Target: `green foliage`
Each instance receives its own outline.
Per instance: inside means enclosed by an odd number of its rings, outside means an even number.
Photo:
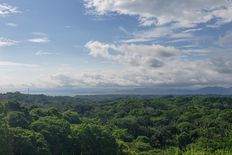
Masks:
[[[7,116],[7,120],[8,122],[10,127],[18,127],[27,128],[30,123],[29,119],[28,121],[25,115],[23,114],[25,113],[19,112],[9,112]]]
[[[79,115],[77,112],[75,112],[68,110],[70,111],[65,111],[63,114],[63,118],[69,122],[69,123],[74,124],[80,124],[81,122]]]
[[[7,154],[11,153],[11,146],[9,142],[10,140],[10,135],[9,130],[7,124],[8,123],[4,120],[3,115],[1,112],[3,111],[0,111],[0,154]],[[0,106],[1,107],[2,107],[1,103]]]
[[[50,108],[38,108],[32,109],[30,112],[30,116],[31,114],[32,118],[36,120],[40,118],[41,117],[50,116],[61,117],[61,115],[56,108],[52,107]]]
[[[16,101],[8,101],[5,105],[5,109],[8,111],[23,111],[25,108],[20,105],[21,104]]]
[[[105,127],[96,125],[88,124],[84,124],[77,126],[73,126],[72,131],[72,135],[78,139],[81,149],[81,154],[86,155],[116,155],[118,151],[118,146],[116,142],[116,140],[112,135],[110,131]]]
[[[24,129],[18,128],[11,128],[10,131],[11,145],[13,154],[29,154],[38,155],[42,154],[45,155],[49,155],[50,153],[47,143],[42,134],[32,131]]]
[[[142,96],[137,97],[133,96],[89,96],[67,97],[50,97],[42,95],[25,95],[18,93],[9,93],[0,95],[3,99],[0,105],[0,154],[43,154],[66,155],[194,155],[198,154],[205,155],[232,155],[232,97],[220,96],[168,96],[164,97]]]
[[[128,133],[127,129],[115,129],[113,132],[113,136],[117,139],[121,140],[125,142],[132,142],[134,138],[133,136]]]
[[[148,137],[144,136],[138,136],[137,138],[133,143],[134,147],[139,151],[137,152],[142,152],[151,150],[152,148],[152,147],[149,142],[150,141]]]
[[[60,119],[56,117],[50,116],[45,116],[47,117],[42,117],[32,123],[30,126],[34,131],[39,132],[44,136],[48,143],[50,149],[53,155],[54,154],[64,153],[66,152],[66,148],[65,148],[68,143],[68,137],[71,132],[70,127],[70,125],[66,120]]]

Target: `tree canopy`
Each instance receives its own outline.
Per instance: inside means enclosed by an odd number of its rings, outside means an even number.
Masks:
[[[101,103],[91,101],[95,99],[74,102],[76,99],[62,97],[59,104],[57,98],[42,96],[32,96],[36,101],[31,104],[27,102],[24,95],[10,93],[11,97],[17,96],[18,100],[5,99],[0,102],[0,154],[9,155],[27,154],[62,155],[144,155],[177,154],[181,155],[196,154],[210,154],[214,155],[221,154],[232,154],[232,97],[228,96],[173,96],[159,97],[155,96],[133,97],[123,97],[119,100],[118,98],[109,97]],[[47,103],[37,104],[37,101]],[[99,101],[100,97],[95,100]],[[71,101],[67,103],[63,101]]]

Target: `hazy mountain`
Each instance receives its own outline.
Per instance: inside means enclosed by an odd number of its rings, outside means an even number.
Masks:
[[[162,88],[138,88],[129,90],[123,93],[134,94],[143,94],[160,95],[232,95],[232,88],[216,87],[206,87],[204,88],[196,89],[192,90],[188,89],[182,89],[174,88],[176,89]]]
[[[74,88],[70,89],[66,88],[48,89],[32,89],[32,87],[28,93],[27,89],[16,90],[18,89],[11,90],[7,90],[6,92],[13,92],[18,91],[27,94],[27,93],[32,94],[43,94],[53,96],[65,96],[86,95],[232,95],[232,88],[216,87],[207,87],[198,89],[194,89],[172,88],[165,88],[145,87],[142,87],[138,88]]]

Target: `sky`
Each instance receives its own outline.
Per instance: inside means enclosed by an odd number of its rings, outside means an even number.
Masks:
[[[70,88],[139,87],[175,87],[194,88],[212,86],[232,87],[232,0],[122,0],[19,0],[0,0],[0,88]]]

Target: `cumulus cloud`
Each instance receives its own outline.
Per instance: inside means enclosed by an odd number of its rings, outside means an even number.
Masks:
[[[132,68],[125,66],[123,69],[119,70],[92,71],[90,72],[79,72],[76,75],[74,72],[66,73],[62,73],[50,76],[51,80],[57,85],[61,87],[136,87],[157,86],[162,87],[169,86],[167,87],[174,86],[180,87],[183,86],[210,86],[214,85],[227,86],[232,84],[231,79],[232,81],[231,74],[224,74],[214,70],[210,61],[171,61],[161,69],[161,68],[154,69],[150,68],[146,68],[142,69],[138,68]],[[203,70],[199,68],[205,68]]]
[[[114,13],[126,15],[131,15],[139,17],[140,24],[145,26],[152,25],[156,24],[161,25],[172,22],[176,22],[176,24],[185,27],[191,27],[196,25],[200,23],[205,23],[213,19],[218,18],[220,19],[220,23],[226,23],[231,21],[232,19],[231,15],[232,7],[231,1],[225,0],[218,1],[218,0],[168,0],[162,1],[164,0],[142,0],[144,1],[138,0],[105,0],[84,0],[86,8],[91,12],[98,15],[104,15],[110,13]]]
[[[164,61],[169,61],[169,60],[179,56],[181,52],[177,49],[173,47],[166,47],[159,45],[147,45],[127,44],[108,44],[96,41],[90,41],[85,45],[90,51],[90,55],[94,57],[101,57],[110,60],[125,64],[128,64],[132,66],[149,67],[162,67],[166,62]]]
[[[166,86],[193,86],[232,85],[231,71],[232,65],[231,60],[232,56],[226,52],[221,52],[224,50],[221,47],[231,47],[231,33],[229,32],[219,38],[218,43],[221,46],[218,50],[213,48],[217,34],[208,34],[204,35],[205,30],[209,24],[214,27],[220,28],[223,24],[232,23],[232,2],[228,0],[187,0],[142,0],[84,0],[88,12],[94,15],[101,16],[114,14],[121,15],[127,15],[137,17],[141,27],[134,32],[129,32],[123,27],[118,28],[128,37],[110,43],[106,43],[97,41],[90,41],[84,46],[89,49],[89,55],[93,57],[99,57],[108,61],[113,61],[123,65],[123,72],[117,72],[116,79],[110,82],[117,83],[116,81],[130,81],[132,86]],[[106,75],[104,80],[109,82]],[[200,34],[201,30],[204,33]],[[113,74],[111,73],[103,73],[106,74]]]
[[[227,71],[223,71],[225,65],[226,65],[228,70],[230,65],[217,63],[221,61],[219,61],[216,63],[214,59],[204,60],[185,60],[173,59],[165,63],[164,67],[144,67],[146,68],[132,66],[128,64],[123,63],[123,67],[107,69],[104,70],[100,69],[95,69],[88,71],[81,71],[75,68],[69,69],[66,68],[54,70],[52,72],[44,73],[41,75],[35,74],[36,76],[28,81],[25,81],[26,84],[30,83],[32,85],[39,88],[46,87],[44,88],[53,87],[83,87],[144,87],[148,86],[169,87],[173,86],[178,87],[185,86],[183,87],[191,86],[189,87],[198,86],[232,86],[232,73]],[[220,60],[224,63],[226,56]]]
[[[206,58],[202,59],[196,59],[192,58],[193,55],[188,52],[179,50],[173,47],[167,47],[159,45],[133,44],[109,44],[96,41],[91,41],[86,44],[86,46],[90,51],[90,55],[94,57],[100,57],[108,60],[115,61],[124,65],[124,72],[117,72],[117,75],[114,76],[119,79],[109,82],[118,83],[115,81],[130,81],[131,86],[198,86],[227,85],[231,85],[232,75],[232,71],[231,70],[232,66],[231,55],[226,52],[222,53],[222,52],[213,49],[203,49],[193,52],[200,55],[200,57],[203,52]],[[103,73],[105,75],[110,74],[108,73]],[[215,53],[214,57],[211,53]],[[212,57],[208,59],[207,57]],[[106,81],[110,81],[105,79],[104,79]]]
[[[20,12],[17,10],[17,7],[9,5],[5,3],[1,4],[0,2],[0,16],[5,16],[11,14]]]
[[[119,42],[124,43],[145,43],[152,42],[164,44],[172,44],[178,43],[185,47],[194,44],[202,43],[206,38],[194,35],[197,31],[204,31],[204,30],[210,22],[210,26],[218,27],[224,24],[232,22],[232,1],[228,0],[187,0],[189,1],[181,0],[165,0],[167,1],[159,0],[142,0],[132,0],[134,1],[126,0],[84,0],[84,4],[88,11],[94,15],[102,16],[107,15],[114,13],[120,15],[126,15],[138,17],[139,23],[144,26],[152,26],[147,29],[144,29],[130,33],[126,32],[125,29],[121,29],[125,34],[129,36],[127,39],[124,38]],[[162,42],[163,39],[167,42]]]
[[[221,50],[219,55],[219,53],[218,53],[213,56],[210,60],[211,60],[211,63],[212,69],[216,70],[219,73],[224,74],[228,74],[228,75],[232,74],[232,55],[230,51],[225,51]]]
[[[16,44],[18,42],[16,41],[3,38],[0,38],[0,48],[3,47],[11,46]]]
[[[118,72],[116,75],[115,73],[108,71],[100,72],[96,72],[92,71],[94,72],[79,72],[79,74],[77,75],[73,74],[75,73],[58,74],[50,76],[51,80],[52,80],[57,83],[55,84],[61,87],[114,87],[121,86],[119,87],[126,86],[133,86],[137,85],[137,84],[131,81],[129,81],[129,79],[122,77],[126,75],[123,73]]]

